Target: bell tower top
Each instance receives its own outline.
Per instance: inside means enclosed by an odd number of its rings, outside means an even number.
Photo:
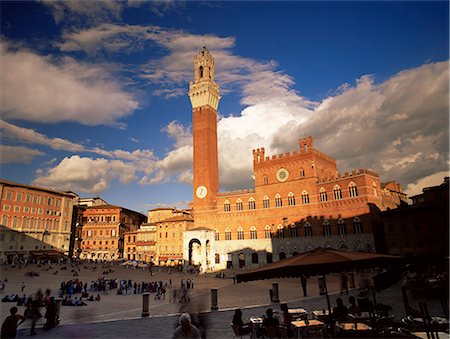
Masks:
[[[214,59],[205,45],[194,57],[194,82],[190,81],[189,91],[189,95],[192,107],[195,109],[204,106],[209,106],[216,110],[217,110],[220,99],[221,99],[219,87],[214,80],[215,71],[214,66]]]

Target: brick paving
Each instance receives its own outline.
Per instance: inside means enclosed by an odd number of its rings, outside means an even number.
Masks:
[[[236,284],[230,279],[216,279],[212,275],[202,276],[189,276],[177,272],[170,275],[176,285],[181,278],[192,278],[195,282],[195,288],[191,293],[191,302],[186,304],[172,303],[168,300],[156,301],[150,296],[150,317],[141,319],[142,305],[142,295],[116,295],[113,289],[109,295],[102,295],[102,301],[90,303],[87,307],[62,307],[61,322],[57,327],[47,332],[42,329],[43,318],[37,328],[37,337],[44,338],[130,338],[171,338],[174,329],[177,325],[179,312],[187,311],[194,316],[200,314],[206,325],[207,338],[232,338],[233,334],[230,325],[235,308],[240,307],[243,312],[243,320],[253,315],[263,315],[269,306],[279,311],[279,304],[269,304],[269,290],[274,280],[265,280]],[[288,303],[288,307],[302,307],[309,311],[326,308],[325,296],[319,296],[317,278],[311,277],[308,284],[308,292],[312,297],[302,297],[299,279],[278,279],[281,302]],[[391,305],[398,321],[404,316],[403,302],[399,283],[375,295],[378,302]],[[116,268],[115,276],[119,278],[126,276],[137,281],[143,278],[147,281],[164,280],[170,276],[161,271],[150,277],[149,273]],[[61,275],[57,278],[44,274],[31,282],[26,280],[27,288],[44,287],[43,282],[57,284],[63,279]],[[329,275],[327,278],[332,308],[335,304],[335,300],[338,296],[338,281],[336,275]],[[22,272],[13,272],[9,270],[8,275],[9,280],[5,293],[11,293],[20,283]],[[438,299],[426,299],[431,314],[435,316],[444,316]],[[217,288],[219,311],[210,312],[210,288]],[[30,324],[27,322],[19,327],[18,338],[28,337]],[[80,280],[89,282],[92,277],[98,277],[98,272],[91,274],[90,270],[80,273]],[[11,303],[1,303],[2,315],[14,304]],[[417,308],[417,300],[410,299],[411,306]],[[343,295],[346,304],[349,296]],[[349,293],[356,295],[356,289]],[[18,311],[23,313],[23,308]]]

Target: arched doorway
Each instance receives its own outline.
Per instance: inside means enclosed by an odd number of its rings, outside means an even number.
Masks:
[[[239,263],[239,268],[241,268],[245,267],[245,257],[244,253],[239,253],[238,257]]]
[[[285,252],[280,252],[279,255],[279,260],[286,259],[286,255]]]
[[[272,263],[273,261],[272,253],[268,252],[266,254],[266,262],[268,263]]]
[[[189,243],[189,251],[188,256],[189,264],[192,265],[200,265],[202,260],[201,249],[201,244],[199,240],[194,238]]]

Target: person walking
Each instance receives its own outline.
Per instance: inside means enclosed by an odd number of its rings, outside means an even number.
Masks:
[[[27,319],[23,316],[17,313],[18,309],[17,307],[13,307],[11,308],[10,309],[10,314],[9,316],[5,318],[5,320],[2,325],[1,330],[1,338],[16,338],[17,332],[17,327]]]
[[[307,295],[307,282],[308,278],[303,274],[301,274],[300,278],[304,296],[305,298]]]

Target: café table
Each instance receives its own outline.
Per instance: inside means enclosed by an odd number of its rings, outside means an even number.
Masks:
[[[450,334],[445,332],[434,332],[435,336],[435,338],[437,333],[437,338],[442,339],[448,339],[450,338]],[[412,332],[413,335],[418,338],[424,339],[428,339],[428,335],[427,332]]]
[[[292,326],[296,328],[297,330],[297,337],[300,338],[304,337],[308,337],[313,333],[319,332],[323,330],[325,328],[325,324],[322,322],[318,320],[314,319],[309,320],[305,319],[307,320],[299,320],[293,321],[291,322]]]
[[[330,318],[330,313],[328,310],[324,309],[322,310],[315,310],[312,312],[314,319],[325,322]]]
[[[294,320],[301,319],[306,319],[308,316],[308,311],[303,308],[290,308],[289,307],[288,312],[292,317]]]
[[[335,332],[337,336],[349,338],[352,337],[369,337],[372,332],[372,327],[364,323],[358,322],[336,322],[335,327]]]
[[[256,338],[261,327],[263,322],[263,318],[258,316],[251,316],[249,319],[249,320],[252,324],[252,337],[255,338]]]

